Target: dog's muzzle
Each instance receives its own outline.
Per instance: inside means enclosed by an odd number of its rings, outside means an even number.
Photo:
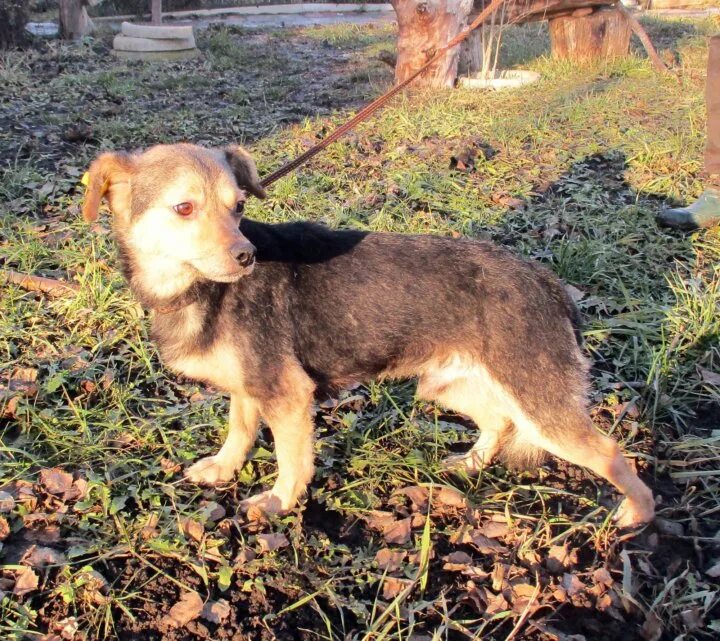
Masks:
[[[252,266],[255,261],[256,248],[251,243],[244,239],[237,242],[231,246],[230,253],[239,264],[242,267],[246,269]]]

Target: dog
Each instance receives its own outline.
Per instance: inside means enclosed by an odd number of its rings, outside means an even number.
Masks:
[[[165,364],[174,371],[230,393],[229,432],[219,452],[190,466],[185,477],[200,485],[231,481],[253,447],[260,419],[270,427],[275,441],[278,475],[273,487],[242,502],[271,513],[291,510],[313,477],[313,400],[317,389],[380,378],[418,378],[417,396],[471,417],[481,432],[470,452],[446,460],[446,467],[475,474],[498,455],[507,460],[534,460],[546,452],[588,469],[612,483],[625,497],[614,517],[620,527],[630,527],[649,522],[654,516],[654,496],[627,463],[615,441],[594,428],[586,408],[588,366],[581,352],[578,311],[561,283],[550,271],[489,242],[431,236],[334,230],[306,222],[266,224],[242,217],[247,196],[266,197],[252,157],[240,146],[211,149],[188,144],[155,145],[142,153],[103,153],[91,164],[83,211],[86,221],[97,220],[101,200],[107,197],[124,274],[137,299],[152,312],[152,334]]]

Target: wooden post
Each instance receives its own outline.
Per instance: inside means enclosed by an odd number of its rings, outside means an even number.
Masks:
[[[98,1],[88,0],[59,0],[59,26],[60,34],[63,39],[73,40],[81,38],[91,32],[93,28],[93,24],[87,13],[86,6],[98,4]]]
[[[162,23],[162,0],[151,0],[151,22],[158,25]]]
[[[473,0],[390,0],[398,18],[397,64],[395,70],[395,83],[401,82],[423,66],[434,53],[467,26],[467,17],[472,8]],[[457,76],[459,46],[451,51],[418,78],[416,84],[437,87],[454,87]]]
[[[552,18],[549,22],[552,54],[555,58],[567,58],[578,61],[626,56],[629,51],[631,28],[623,13],[613,7],[604,8],[587,15],[570,15]]]

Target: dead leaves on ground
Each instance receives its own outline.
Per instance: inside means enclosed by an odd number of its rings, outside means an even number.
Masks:
[[[605,567],[579,572],[578,549],[567,542],[539,550],[523,545],[533,533],[531,529],[500,514],[486,514],[470,506],[465,496],[454,488],[422,486],[408,486],[395,491],[388,502],[389,510],[371,511],[366,517],[367,526],[378,534],[383,546],[376,553],[374,559],[381,583],[381,594],[388,602],[399,597],[407,590],[417,590],[418,562],[421,528],[429,517],[433,523],[435,532],[431,539],[432,575],[447,589],[455,585],[457,598],[486,620],[497,616],[534,617],[533,622],[541,622],[544,612],[554,612],[561,604],[599,610],[620,622],[625,622],[627,616],[639,616],[637,608],[623,599],[622,577],[613,574]],[[443,549],[443,554],[436,556],[436,549]]]
[[[40,589],[50,570],[64,567],[68,561],[61,536],[60,524],[74,521],[75,506],[88,495],[88,481],[80,476],[75,476],[59,468],[46,468],[41,470],[35,484],[20,479],[7,484],[0,489],[0,536],[2,561],[7,567],[0,576],[0,590],[9,590],[17,596],[21,597]]]
[[[15,418],[19,402],[21,398],[29,398],[35,396],[38,392],[37,380],[38,374],[38,370],[34,368],[17,368],[5,375],[0,375],[0,418]]]
[[[171,607],[167,615],[163,618],[162,622],[165,628],[180,628],[199,617],[203,611],[204,605],[203,600],[197,592],[193,591],[189,591],[182,594],[180,600]]]

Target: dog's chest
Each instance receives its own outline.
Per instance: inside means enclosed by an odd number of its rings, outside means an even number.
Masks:
[[[231,341],[224,340],[220,334],[210,337],[202,335],[202,325],[192,313],[184,312],[182,316],[174,319],[168,318],[156,323],[153,328],[163,362],[172,370],[189,378],[205,382],[225,391],[237,390],[243,386],[242,364],[239,352]]]
[[[180,354],[176,353],[164,355],[163,359],[172,370],[189,378],[209,383],[218,388],[227,391],[232,391],[242,387],[243,379],[240,361],[229,346],[221,344],[205,350]]]

